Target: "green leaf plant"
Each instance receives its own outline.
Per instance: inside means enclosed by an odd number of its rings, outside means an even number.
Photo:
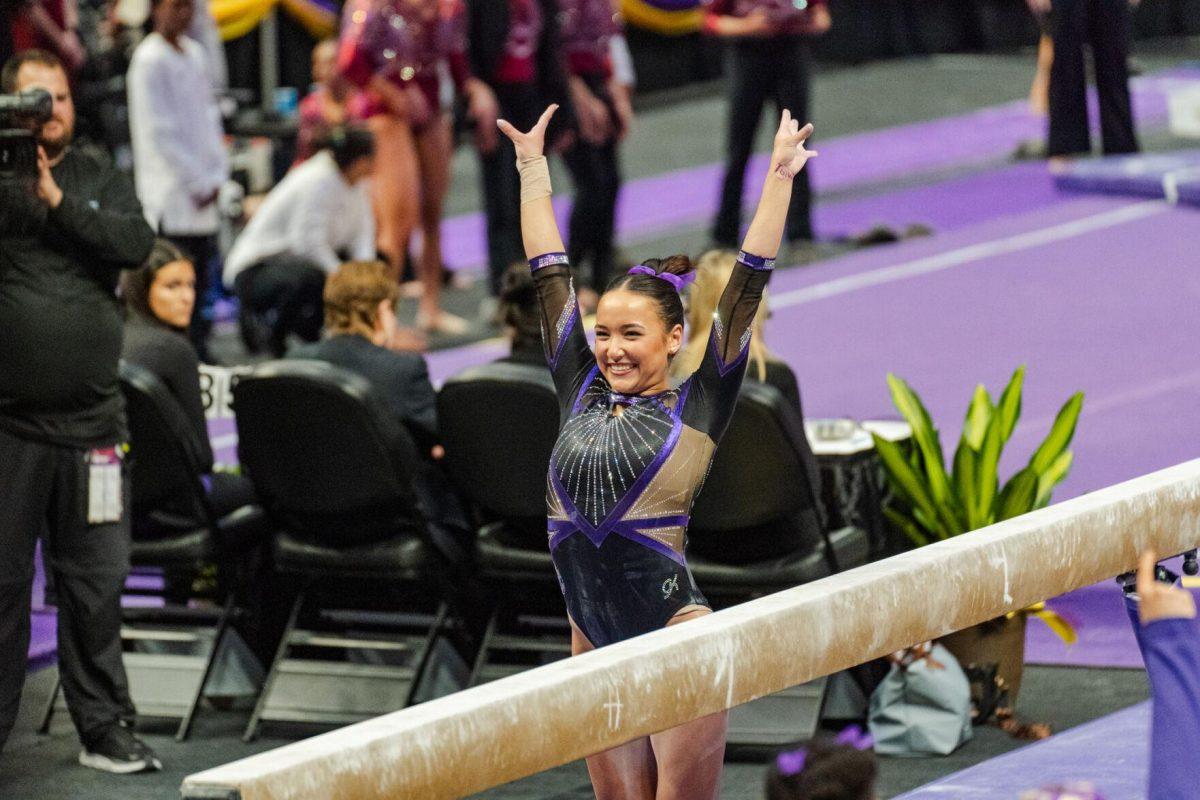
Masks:
[[[889,373],[887,379],[893,402],[914,431],[909,449],[873,434],[874,442],[894,497],[884,511],[887,520],[918,546],[990,525],[1048,505],[1053,490],[1067,475],[1072,463],[1071,443],[1083,402],[1083,393],[1076,393],[1060,409],[1046,437],[1025,466],[1000,486],[999,463],[1004,448],[1012,435],[1020,415],[1025,366],[1016,369],[996,404],[982,384],[976,386],[968,406],[962,432],[947,474],[939,434],[918,394],[902,379]]]

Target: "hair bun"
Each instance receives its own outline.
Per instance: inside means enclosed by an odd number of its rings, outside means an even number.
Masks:
[[[687,254],[676,254],[660,260],[655,265],[656,271],[661,274],[671,274],[679,276],[687,275],[695,270],[695,265]]]

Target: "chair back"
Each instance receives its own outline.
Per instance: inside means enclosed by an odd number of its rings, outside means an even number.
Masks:
[[[794,553],[801,548],[821,546],[821,516],[818,505],[819,489],[815,463],[798,414],[775,387],[748,380],[743,384],[729,428],[718,446],[708,477],[693,507],[689,535],[689,546],[709,557],[732,562],[770,558]]]
[[[209,527],[212,521],[203,484],[199,456],[190,442],[195,434],[182,408],[161,380],[150,371],[132,362],[122,361],[119,368],[120,387],[124,397],[130,433],[129,473],[133,536],[138,538]]]
[[[392,535],[407,530],[419,533],[425,529],[413,483],[418,464],[417,447],[401,422],[392,416],[365,377],[321,361],[290,360],[266,362],[240,378],[233,391],[239,459],[266,511],[287,530],[336,546],[355,544]]]
[[[541,534],[540,546],[545,546],[546,484],[550,458],[559,430],[559,407],[550,371],[542,366],[496,362],[471,368],[447,380],[438,394],[438,419],[445,450],[445,467],[459,491],[488,519],[531,523]]]

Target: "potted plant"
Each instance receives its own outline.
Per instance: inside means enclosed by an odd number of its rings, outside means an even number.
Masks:
[[[1075,393],[1060,409],[1048,434],[1024,466],[1001,485],[998,472],[1001,455],[1014,430],[1021,412],[1024,365],[1017,368],[995,404],[982,383],[974,389],[949,473],[946,469],[939,433],[921,399],[903,379],[889,373],[887,380],[894,404],[912,428],[911,444],[906,446],[872,435],[893,495],[883,514],[918,547],[990,525],[1048,505],[1054,488],[1066,477],[1074,458],[1069,448],[1083,403],[1083,393]],[[962,664],[998,664],[998,674],[1013,706],[1019,692],[1023,663],[1026,617],[1032,614],[1044,620],[1069,644],[1074,643],[1074,631],[1056,615],[1040,604],[944,637],[943,642]]]

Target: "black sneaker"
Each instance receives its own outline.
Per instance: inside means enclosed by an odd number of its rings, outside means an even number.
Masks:
[[[156,771],[162,769],[162,764],[152,750],[123,725],[118,724],[111,727],[104,735],[85,747],[80,753],[79,763],[84,766],[103,771],[118,774],[127,774],[148,771]]]

